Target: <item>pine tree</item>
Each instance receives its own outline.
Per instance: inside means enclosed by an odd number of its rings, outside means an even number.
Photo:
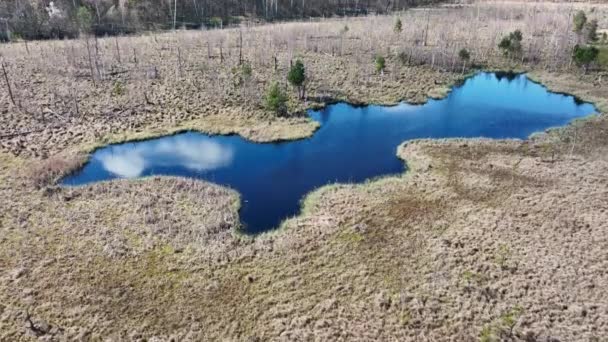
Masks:
[[[298,89],[298,97],[302,100],[305,96],[305,86],[306,76],[305,67],[302,61],[298,59],[295,63],[290,69],[287,78],[290,84]]]

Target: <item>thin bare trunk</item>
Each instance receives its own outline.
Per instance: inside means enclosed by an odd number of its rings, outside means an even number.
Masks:
[[[15,101],[11,86],[5,66],[4,62],[2,60],[2,63],[1,63],[4,76],[7,86],[9,94],[12,104],[18,107]]]
[[[120,50],[117,37],[115,37],[115,43],[117,55],[118,63],[121,64],[121,57]]]
[[[176,28],[176,18],[177,4],[177,0],[174,0],[174,4],[173,19],[173,30],[177,29]]]
[[[428,33],[430,20],[430,10],[427,10],[427,16],[425,32],[424,37],[424,46],[427,46]]]
[[[178,46],[177,49],[177,61],[178,73],[178,77],[182,77],[182,67],[181,54],[181,50]]]
[[[243,43],[242,30],[240,30],[239,33],[239,65],[242,65],[243,60],[242,53],[242,47]]]
[[[85,37],[86,44],[88,56],[89,64],[91,79],[93,83],[94,86],[96,86],[95,74],[94,71],[93,63],[93,59],[90,46],[88,37]]]

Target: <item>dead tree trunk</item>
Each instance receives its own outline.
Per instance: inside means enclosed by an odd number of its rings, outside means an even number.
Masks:
[[[181,55],[181,51],[180,47],[177,47],[177,61],[178,73],[178,77],[182,78],[182,66]]]
[[[239,33],[239,66],[242,65],[243,61],[242,52],[243,39],[242,34],[242,30],[240,30]]]
[[[424,36],[424,45],[426,48],[427,44],[428,34],[430,18],[430,10],[427,10],[426,26]]]
[[[2,61],[1,63],[4,76],[7,86],[10,98],[13,105],[18,107],[15,101],[14,97],[10,83],[8,76],[8,74],[6,70],[4,62]]]
[[[72,94],[72,99],[75,107],[75,111],[77,116],[80,116],[80,114],[78,102],[77,98],[75,94]]]
[[[86,45],[88,54],[89,64],[91,79],[93,83],[94,86],[96,87],[95,73],[94,72],[93,61],[91,52],[91,48],[90,46],[88,37],[85,37]]]
[[[117,37],[115,37],[115,43],[117,55],[118,63],[121,64],[121,57],[120,50]]]

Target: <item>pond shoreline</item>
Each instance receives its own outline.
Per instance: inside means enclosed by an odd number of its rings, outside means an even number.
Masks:
[[[269,154],[265,144],[256,143],[241,137],[236,138],[214,135],[195,135],[191,133],[167,136],[156,139],[106,146],[94,153],[97,157],[80,172],[65,179],[61,184],[71,186],[81,186],[95,182],[118,178],[141,178],[140,174],[150,178],[149,172],[157,167],[161,175],[187,176],[204,179],[226,186],[235,186],[247,204],[241,213],[243,224],[249,226],[248,233],[253,234],[270,230],[280,224],[271,217],[278,215],[284,218],[297,213],[288,203],[300,201],[302,197],[298,189],[294,199],[290,195],[297,187],[291,185],[292,181],[290,177],[285,180],[277,180],[264,186],[257,185],[257,187],[286,197],[279,203],[272,204],[271,200],[265,196],[258,198],[258,190],[251,189],[244,184],[264,184],[264,179],[248,178],[252,170],[267,169],[264,173],[285,173],[283,163],[275,164],[272,158],[283,160],[290,156],[280,156],[278,150]],[[505,113],[501,104],[485,103],[504,115],[493,116],[493,126],[505,126],[501,129],[483,126],[485,111],[477,113],[474,104],[470,109],[472,116],[481,116],[472,121],[465,116],[460,119],[470,122],[465,127],[479,126],[471,133],[460,125],[450,128],[444,127],[440,133],[433,133],[436,125],[445,126],[439,122],[434,124],[424,123],[428,120],[434,121],[446,115],[450,116],[460,114],[451,112],[448,107],[429,111],[413,121],[408,120],[417,116],[388,116],[395,122],[386,127],[382,126],[381,130],[385,132],[392,127],[400,126],[407,127],[411,126],[420,128],[412,132],[408,129],[393,132],[401,132],[402,138],[395,138],[386,143],[381,143],[386,139],[375,139],[365,142],[360,141],[365,137],[360,137],[346,145],[364,144],[356,148],[359,155],[370,149],[379,149],[388,150],[407,140],[439,134],[436,138],[461,137],[476,137],[478,133],[482,136],[499,138],[503,137],[524,138],[531,132],[553,127],[544,123],[539,126],[537,122],[553,120],[556,126],[561,126],[564,121],[563,115],[569,118],[589,113],[579,113],[578,106],[585,105],[588,112],[596,111],[590,104],[578,103],[576,97],[571,105],[572,96],[567,95],[568,103],[562,103],[563,107],[555,109],[565,111],[552,114],[546,110],[541,114],[530,113],[531,117],[527,119],[521,118],[517,128],[509,128],[510,116],[527,108],[507,106]],[[391,175],[401,172],[388,159],[392,161],[393,156],[380,156],[375,152],[364,157],[360,155],[356,160],[364,159],[367,163],[378,164],[377,170],[369,175],[366,167],[361,175],[354,170],[358,169],[357,163],[347,158],[339,163],[343,171],[333,170],[329,161],[343,155],[348,156],[349,146],[343,146],[339,143],[348,137],[341,137],[341,132],[350,130],[349,126],[336,126],[334,134],[324,131],[308,138],[306,145],[308,153],[302,154],[318,161],[297,159],[300,166],[297,171],[310,176],[305,176],[307,182],[315,182],[316,186],[311,187],[308,192],[319,186],[334,182],[351,182],[358,183],[364,180],[377,179],[385,175]],[[466,92],[469,79],[474,84],[481,82],[489,83],[476,87],[477,91],[492,91],[493,97],[514,96],[513,102],[519,96],[526,100],[526,92],[508,92],[508,87],[501,92],[501,74],[479,72],[452,87],[450,93]],[[356,119],[362,110],[366,113],[370,110],[379,112],[373,115],[381,118],[383,113],[397,107],[372,105],[362,106],[354,106],[342,103],[331,105],[331,108],[345,108],[345,112],[341,114],[366,126],[367,136],[378,129],[372,118],[364,124],[362,120],[367,116]],[[256,160],[271,158],[260,165],[251,161],[246,165],[240,165],[238,158],[233,160],[232,154],[257,154]],[[309,113],[310,119],[319,122],[331,122],[338,113],[333,113],[331,117],[322,119],[324,109]],[[413,113],[421,112],[433,105],[413,105],[403,102],[399,106],[404,106]],[[529,92],[540,98],[535,100],[540,102],[541,92],[549,94],[547,87],[535,85],[535,87],[529,86]],[[528,82],[524,74],[511,74],[507,78],[508,82]],[[326,176],[315,168],[304,171],[305,165],[316,165],[323,164]],[[554,94],[545,106],[555,106],[552,101],[561,101],[563,95]],[[449,102],[457,106],[458,101],[467,106],[467,98],[455,97]],[[213,158],[219,151],[227,156],[228,160]],[[194,165],[203,170],[205,175],[193,171],[190,165]],[[233,169],[250,169],[247,173],[234,174]],[[297,146],[298,142],[280,144],[275,146]],[[194,147],[201,156],[196,158],[190,152]],[[279,189],[271,190],[280,181],[286,182]],[[320,138],[323,142],[323,148],[314,146]],[[328,152],[326,144],[333,146],[336,151]],[[171,156],[167,155],[167,149],[175,149]],[[328,142],[334,135],[338,141]],[[203,150],[209,150],[207,158]],[[293,180],[297,184],[304,180]],[[415,120],[425,120],[420,124]],[[325,156],[329,152],[333,157]],[[486,81],[490,76],[493,81]],[[535,101],[533,96],[528,100]],[[442,103],[440,99],[434,103]],[[529,128],[528,123],[535,126]],[[310,149],[316,149],[313,154]],[[276,214],[269,214],[278,210]],[[526,132],[523,136],[520,131]]]
[[[367,323],[383,319],[386,333],[395,337],[403,329],[404,315],[399,306],[379,304],[404,292],[410,298],[410,318],[421,321],[421,327],[407,325],[414,332],[422,332],[438,338],[449,333],[428,328],[431,317],[418,302],[441,301],[440,308],[454,318],[463,305],[471,305],[477,319],[448,319],[450,324],[475,331],[498,324],[505,311],[521,306],[530,331],[545,337],[551,334],[542,327],[549,322],[535,312],[547,312],[546,305],[557,305],[561,302],[536,292],[521,298],[516,290],[540,282],[562,286],[573,276],[566,272],[556,279],[547,258],[563,249],[594,254],[568,258],[582,264],[589,260],[608,260],[584,242],[565,240],[559,229],[542,230],[543,235],[552,237],[551,245],[532,239],[528,230],[517,232],[492,222],[511,222],[519,227],[539,227],[544,218],[588,217],[602,205],[595,194],[603,187],[600,183],[580,183],[579,178],[591,181],[602,173],[602,163],[589,155],[605,150],[600,133],[606,126],[606,114],[599,115],[520,141],[461,139],[411,141],[399,147],[397,156],[408,161],[409,172],[360,184],[329,185],[316,190],[304,198],[301,215],[284,221],[279,230],[252,237],[238,231],[239,194],[203,181],[158,177],[135,181],[112,181],[74,189],[43,186],[41,191],[32,191],[29,180],[20,176],[37,162],[0,152],[0,178],[8,188],[7,195],[19,215],[28,210],[28,228],[12,230],[0,252],[10,260],[9,269],[21,272],[9,253],[16,250],[54,251],[47,246],[69,246],[71,253],[83,256],[83,262],[69,262],[69,272],[63,266],[68,260],[52,259],[37,251],[24,262],[25,272],[13,285],[3,285],[11,321],[20,322],[19,310],[27,308],[22,289],[35,288],[35,303],[49,303],[33,313],[56,326],[90,326],[86,317],[77,322],[57,314],[70,306],[74,291],[83,291],[85,298],[97,298],[100,308],[119,308],[127,320],[137,315],[122,304],[133,302],[123,297],[111,302],[106,289],[118,289],[131,296],[149,298],[138,306],[166,309],[177,317],[180,312],[194,312],[222,301],[244,313],[276,310],[255,301],[266,296],[268,283],[285,278],[299,285],[288,293],[300,303],[322,302],[336,296],[340,308],[346,302],[369,308],[365,317]],[[575,76],[542,74],[549,90],[559,89],[594,103],[605,114],[605,99],[595,95],[603,89],[586,88]],[[496,308],[479,310],[488,306],[460,294],[464,290],[482,297],[488,285],[507,293]],[[589,296],[598,296],[599,287],[582,291],[578,285],[569,285],[578,302],[590,302]],[[592,221],[581,239],[598,242],[601,217]],[[533,207],[539,214],[529,214],[529,208],[520,207],[520,198],[538,201],[539,191],[550,198]],[[564,212],[551,212],[555,193],[569,196],[570,205],[558,205]],[[280,297],[292,285],[278,282],[271,298]],[[16,227],[19,218],[8,209],[3,223]],[[595,140],[574,145],[568,142],[569,136]],[[343,281],[352,284],[352,293],[336,290]],[[256,333],[269,337],[279,333],[270,327]],[[581,336],[591,334],[579,326],[567,325]],[[427,282],[428,274],[446,277],[444,281]],[[589,282],[589,274],[575,277],[581,285]],[[43,285],[60,279],[64,285],[60,288]],[[222,311],[220,322],[237,317]],[[302,317],[310,311],[297,309],[293,316]],[[559,326],[559,336],[570,336],[567,329]],[[83,278],[78,283],[68,278],[75,274]],[[547,187],[563,181],[568,187]],[[45,238],[22,240],[28,234]],[[454,179],[464,179],[475,183],[454,183]],[[495,285],[485,279],[505,279]],[[569,312],[559,312],[558,317],[568,318]],[[594,310],[587,315],[602,320]],[[158,330],[175,329],[161,325]],[[28,241],[28,248],[18,241]]]

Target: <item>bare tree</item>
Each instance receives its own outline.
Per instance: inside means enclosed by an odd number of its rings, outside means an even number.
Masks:
[[[18,107],[15,101],[14,95],[12,90],[8,75],[8,73],[7,73],[4,61],[2,60],[0,63],[1,64],[4,77],[8,90],[11,101],[13,105]]]

